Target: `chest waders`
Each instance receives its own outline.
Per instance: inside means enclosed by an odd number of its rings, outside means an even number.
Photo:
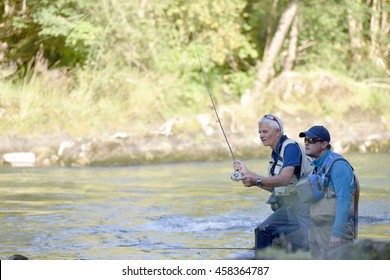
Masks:
[[[358,179],[355,173],[353,168],[346,159],[339,155],[335,153],[331,153],[325,163],[319,174],[320,176],[320,180],[323,186],[324,192],[324,197],[318,201],[313,203],[311,207],[311,215],[314,223],[320,225],[326,223],[333,224],[336,213],[336,195],[334,191],[329,188],[330,175],[333,165],[338,161],[343,161],[349,164],[352,169],[353,173],[353,178],[351,182],[349,187],[353,185],[355,186],[354,190],[350,192],[350,203],[349,218],[353,220],[354,226],[354,232],[355,238],[357,237],[358,223],[358,207],[360,192],[360,187]]]
[[[329,157],[323,164],[327,171],[319,172],[324,190],[324,197],[317,201],[311,204],[310,214],[313,224],[309,232],[309,239],[311,255],[315,258],[321,258],[321,255],[329,250],[329,240],[331,236],[335,221],[337,200],[336,194],[333,190],[329,188],[330,174],[333,164],[338,161],[344,161],[351,165],[342,156],[332,152]],[[350,203],[348,217],[343,230],[343,234],[341,238],[341,244],[349,243],[356,239],[358,234],[358,207],[360,192],[360,184],[352,166],[349,166],[352,168],[353,176],[349,185],[344,187],[348,187],[350,191],[350,195],[349,199]],[[351,189],[354,183],[355,188]]]
[[[286,146],[290,144],[297,145],[300,155],[300,166],[295,171],[292,179],[288,185],[275,187],[272,194],[267,202],[275,212],[261,224],[255,228],[255,249],[262,249],[271,246],[276,238],[280,237],[280,235],[293,233],[300,230],[300,224],[293,220],[289,219],[290,214],[292,213],[287,205],[294,205],[300,203],[296,192],[295,185],[297,184],[298,180],[311,174],[312,174],[314,167],[310,165],[311,159],[306,156],[303,146],[291,139],[286,138],[281,142],[277,160],[271,159],[268,170],[270,176],[275,176],[281,173],[284,160],[284,154]],[[308,249],[306,243],[306,238],[300,235],[293,247]],[[307,220],[309,220],[308,212],[307,210]],[[282,207],[285,203],[287,207]]]

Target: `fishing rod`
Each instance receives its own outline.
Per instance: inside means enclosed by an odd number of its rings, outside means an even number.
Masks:
[[[226,142],[230,151],[231,156],[234,162],[235,160],[236,162],[236,158],[231,147],[221,121],[215,105],[214,99],[213,99],[210,88],[209,88],[205,73],[202,64],[198,49],[198,48],[196,40],[195,32],[193,30],[192,34],[193,36],[193,40],[195,44],[197,55],[202,73],[203,74],[204,82],[210,98],[216,117]],[[234,181],[238,181],[242,180],[243,175],[238,171],[234,171],[231,175],[231,179]]]

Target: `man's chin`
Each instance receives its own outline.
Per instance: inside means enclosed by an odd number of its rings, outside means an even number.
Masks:
[[[305,151],[305,154],[310,157],[314,157],[314,155],[307,151]]]

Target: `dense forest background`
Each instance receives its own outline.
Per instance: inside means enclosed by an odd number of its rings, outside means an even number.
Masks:
[[[194,1],[178,0],[2,0],[0,4],[0,118],[2,135],[51,135],[65,133],[76,137],[120,131],[127,131],[139,135],[164,127],[171,133],[172,127],[166,124],[176,124],[176,132],[202,131],[202,114],[213,114],[201,71],[193,38],[195,34],[199,53],[209,86],[228,130],[233,130],[246,120],[254,123],[262,112],[287,112],[292,115],[308,114],[323,118],[341,119],[351,112],[372,113],[388,126],[390,115],[389,107],[390,95],[390,2],[386,0],[201,0]]]

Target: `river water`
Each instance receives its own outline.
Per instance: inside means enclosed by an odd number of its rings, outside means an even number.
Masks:
[[[257,188],[245,188],[241,184],[230,180],[231,162],[217,162],[162,164],[124,167],[48,168],[2,168],[0,174],[0,221],[0,258],[4,259],[16,253],[25,255],[32,259],[56,259],[63,260],[82,259],[125,260],[132,259],[153,260],[176,259],[231,259],[240,258],[240,252],[244,251],[250,255],[254,243],[253,228],[272,212],[265,202],[269,194]],[[388,154],[351,154],[346,156],[355,168],[361,183],[359,238],[384,239],[390,240],[390,163]],[[245,161],[249,168],[264,172],[267,167],[267,159]]]

